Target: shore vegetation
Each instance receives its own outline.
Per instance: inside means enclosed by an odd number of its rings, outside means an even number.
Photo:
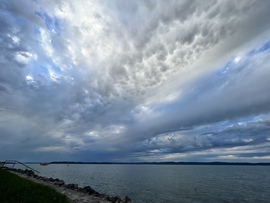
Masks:
[[[64,196],[48,186],[46,186],[27,180],[20,177],[10,172],[3,169],[0,169],[0,202],[3,203],[13,203],[17,202],[22,203],[49,203],[47,202],[54,203],[69,203],[69,201],[66,196]]]

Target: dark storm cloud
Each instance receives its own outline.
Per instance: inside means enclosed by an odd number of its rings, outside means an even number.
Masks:
[[[178,131],[170,133],[166,133],[158,135],[153,138],[147,140],[145,144],[148,143],[152,149],[160,149],[165,148],[167,153],[171,153],[193,151],[210,149],[215,148],[222,148],[240,146],[254,146],[270,141],[268,140],[270,129],[269,124],[267,124],[270,120],[264,121],[258,121],[245,123],[241,122],[228,126],[214,126],[218,124],[212,124],[212,126],[204,126],[204,128],[185,131]],[[208,130],[216,127],[216,129],[212,129],[212,131],[206,131]]]
[[[195,160],[209,160],[207,161],[216,160],[219,155],[223,162],[232,159],[243,161],[252,161],[252,157],[256,157],[258,160],[262,157],[269,157],[269,153],[268,149],[270,144],[269,134],[270,132],[269,123],[269,119],[261,118],[259,120],[246,122],[234,120],[229,122],[215,123],[198,127],[191,130],[175,131],[175,132],[159,134],[143,142],[137,147],[136,152],[138,154],[145,160],[150,160],[159,156],[162,159],[183,161],[184,160],[194,161]],[[252,118],[245,118],[248,120]],[[263,159],[267,161],[267,158]]]

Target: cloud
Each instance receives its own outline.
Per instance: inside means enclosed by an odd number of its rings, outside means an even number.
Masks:
[[[246,121],[233,120],[229,122],[225,122],[213,123],[206,125],[201,125],[192,129],[188,129],[177,131],[161,133],[152,138],[148,139],[143,142],[143,147],[146,147],[150,149],[167,149],[164,151],[170,152],[174,151],[179,152],[203,150],[207,149],[239,146],[254,146],[258,144],[262,144],[268,142],[269,132],[269,121],[266,116],[266,118],[258,118],[255,122],[252,117],[246,119]]]
[[[253,134],[262,132],[260,141],[246,132],[254,117],[264,116],[265,122],[269,116],[268,71],[269,58],[268,46],[265,42],[269,26],[269,3],[265,1],[256,2],[252,1],[225,2],[221,1],[172,1],[169,5],[165,2],[143,1],[120,2],[116,1],[102,2],[96,1],[79,3],[72,1],[8,1],[0,5],[0,104],[2,117],[0,125],[1,147],[6,149],[13,144],[24,152],[23,159],[37,159],[39,154],[48,159],[55,157],[66,159],[86,159],[92,154],[91,159],[99,160],[140,160],[146,156],[162,160],[176,158],[175,154],[184,157],[190,154],[223,147],[260,145],[267,141],[268,128],[264,125]],[[223,127],[219,124],[228,120],[234,126],[240,120],[246,118],[247,125],[235,129]],[[210,125],[216,126],[211,135],[203,128]],[[19,153],[8,151],[7,155],[18,156]],[[64,150],[70,152],[65,155],[59,152]],[[258,35],[266,32],[264,36]]]
[[[245,55],[239,61],[231,60],[221,67],[196,80],[188,85],[183,93],[172,102],[163,104],[154,108],[160,112],[156,119],[152,119],[153,123],[149,123],[140,131],[141,137],[146,139],[139,146],[139,150],[149,149],[149,151],[158,150],[163,154],[192,152],[218,148],[241,146],[247,145],[252,147],[268,142],[269,127],[268,123],[269,115],[269,101],[270,95],[266,94],[269,85],[266,78],[269,77],[268,72],[268,61],[269,47],[267,41],[263,46]],[[214,128],[209,125],[216,127],[211,131],[207,132],[202,128]],[[149,140],[147,132],[150,127],[152,135]],[[230,120],[230,127],[224,130],[224,126]],[[262,118],[257,123],[252,120]],[[224,123],[220,126],[219,122]]]

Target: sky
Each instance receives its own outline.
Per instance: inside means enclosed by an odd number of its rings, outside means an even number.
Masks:
[[[127,1],[101,0],[0,0],[0,160],[14,159],[21,161],[101,161],[124,162],[189,161],[270,162],[270,0],[241,0],[237,1],[209,0],[200,1],[190,0],[163,1],[159,0],[133,0]]]

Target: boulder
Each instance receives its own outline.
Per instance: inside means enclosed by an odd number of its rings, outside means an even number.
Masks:
[[[114,203],[121,203],[122,201],[122,199],[120,197],[116,196],[112,197],[108,196],[104,199],[106,200]]]
[[[20,169],[16,170],[20,173],[24,173],[24,170]]]
[[[50,182],[49,179],[50,178],[44,177],[41,179],[46,182]]]
[[[83,188],[84,193],[86,193],[90,195],[95,194],[99,194],[99,193],[89,186],[87,186]]]
[[[60,181],[55,181],[54,184],[60,186],[65,185],[65,182],[62,180],[58,180]]]
[[[35,175],[34,171],[26,169],[25,168],[24,173],[29,176],[34,176]]]
[[[50,182],[54,182],[55,180],[55,178],[54,180],[51,176],[49,179]]]
[[[123,201],[125,203],[130,203],[131,201],[131,199],[127,196],[126,195]]]
[[[78,184],[68,184],[67,183],[66,188],[74,190],[78,189]]]

